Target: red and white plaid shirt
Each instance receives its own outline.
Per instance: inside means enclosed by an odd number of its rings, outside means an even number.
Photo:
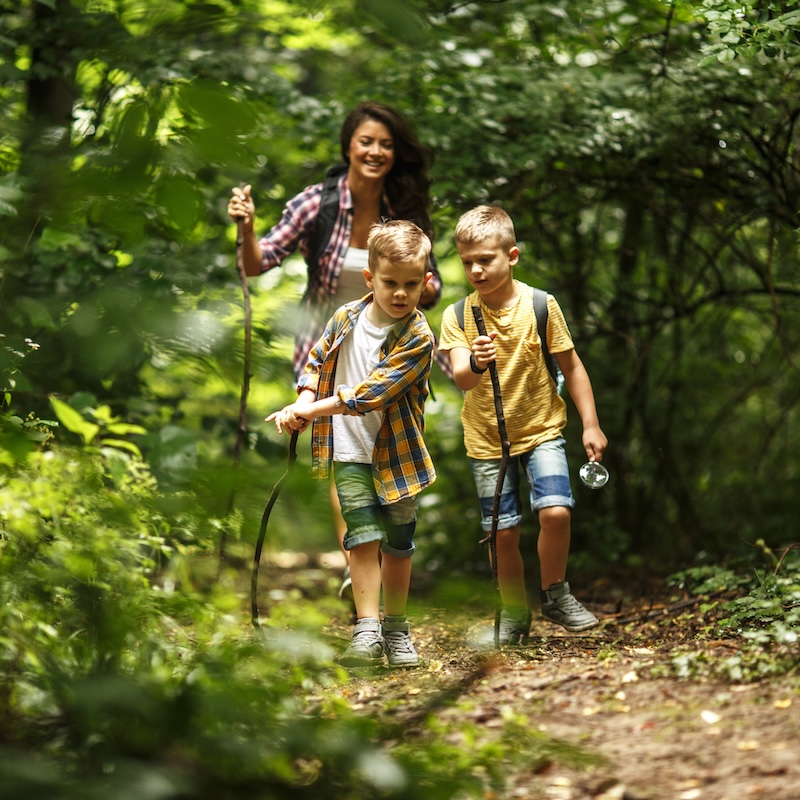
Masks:
[[[327,321],[340,303],[334,299],[351,235],[353,214],[353,200],[347,181],[347,173],[339,178],[339,210],[329,241],[319,259],[319,267],[301,302],[301,323],[298,328],[293,364],[295,375],[299,376],[306,363],[311,347],[319,338]],[[298,249],[307,260],[309,243],[320,207],[323,183],[319,183],[308,187],[288,202],[279,221],[259,242],[262,254],[262,273],[279,265]],[[434,299],[423,307],[428,309],[437,303],[441,293],[441,282],[435,260],[432,254],[430,268],[434,274],[431,283],[436,292]],[[384,199],[390,218],[392,213]]]

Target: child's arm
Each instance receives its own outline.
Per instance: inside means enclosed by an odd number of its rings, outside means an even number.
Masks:
[[[296,430],[301,433],[318,417],[344,413],[345,408],[335,395],[315,401],[315,392],[305,388],[300,393],[296,402],[286,406],[281,410],[273,413],[266,417],[265,422],[274,421],[279,433],[289,432]]]
[[[343,413],[339,408],[324,413],[319,410],[319,404],[325,401],[316,401],[320,375],[325,356],[329,351],[337,331],[336,315],[328,321],[321,337],[311,348],[303,373],[300,375],[297,388],[298,396],[296,401],[273,413],[266,417],[265,422],[274,422],[279,433],[297,431],[301,433],[305,431],[316,417],[336,413]],[[328,398],[332,404],[335,398]]]
[[[496,357],[496,350],[493,341],[497,334],[494,330],[487,336],[478,336],[473,340],[471,349],[460,347],[455,347],[449,351],[450,360],[453,373],[453,379],[460,390],[467,391],[476,387],[479,383],[483,373],[487,370],[489,365]]]
[[[583,427],[582,442],[589,461],[602,461],[603,453],[607,445],[607,439],[600,427],[590,379],[583,363],[574,349],[554,354],[565,379],[566,386],[580,416]]]
[[[434,344],[433,336],[425,322],[424,329],[420,327],[395,341],[390,351],[359,384],[351,387],[340,385],[335,391],[345,408],[338,409],[337,413],[360,414],[383,410],[396,403],[416,385],[427,379],[431,367]]]

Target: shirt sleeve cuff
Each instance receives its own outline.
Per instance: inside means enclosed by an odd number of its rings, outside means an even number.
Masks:
[[[341,385],[337,387],[335,394],[337,398],[344,404],[347,410],[343,413],[357,414],[356,405],[356,397],[354,389],[345,385]]]
[[[319,380],[319,376],[316,374],[304,373],[299,377],[296,388],[298,394],[304,390],[311,390],[315,392],[317,391]]]

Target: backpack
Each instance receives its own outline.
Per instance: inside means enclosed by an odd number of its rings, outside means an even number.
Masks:
[[[564,378],[555,358],[549,351],[546,332],[548,319],[547,298],[547,292],[536,288],[532,288],[532,299],[543,356],[550,375],[555,384],[557,393],[561,395],[564,384]],[[454,304],[457,323],[463,332],[464,328],[464,318],[466,298],[462,298]]]
[[[341,164],[331,167],[327,172],[322,187],[320,206],[308,244],[308,254],[306,260],[308,267],[308,284],[310,287],[319,269],[319,260],[331,237],[339,209],[339,180],[342,174],[347,171],[347,166]]]

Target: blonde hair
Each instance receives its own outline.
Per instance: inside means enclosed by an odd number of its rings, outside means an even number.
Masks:
[[[471,245],[491,240],[504,249],[510,249],[516,245],[516,237],[513,223],[508,213],[498,206],[480,205],[464,213],[459,219],[455,229],[455,238],[456,244]]]
[[[405,263],[419,261],[426,271],[431,251],[431,241],[419,226],[409,220],[391,220],[373,224],[370,229],[368,240],[368,261],[370,271],[375,272],[381,258],[394,262]]]

